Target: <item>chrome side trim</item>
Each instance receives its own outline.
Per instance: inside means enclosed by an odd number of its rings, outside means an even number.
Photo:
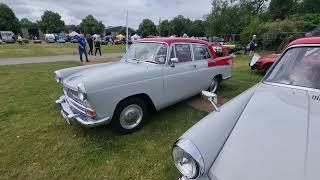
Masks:
[[[305,87],[290,85],[283,84],[270,82],[263,81],[262,83],[264,84],[276,86],[280,87],[284,87],[292,89],[296,89],[308,91],[320,93],[320,89],[317,89]]]
[[[231,78],[233,76],[226,76],[228,77],[224,77],[223,80],[226,80]]]
[[[199,167],[199,173],[195,179],[204,174],[205,168],[204,164],[204,160],[200,152],[196,146],[188,139],[179,139],[175,144],[175,146],[177,146],[181,148],[187,153],[192,156],[197,163],[198,163]]]

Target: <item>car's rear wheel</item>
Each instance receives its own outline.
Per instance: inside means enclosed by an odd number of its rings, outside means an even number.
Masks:
[[[142,127],[148,114],[148,109],[146,104],[142,99],[133,97],[133,98],[126,99],[120,102],[117,106],[115,112],[113,116],[112,123],[113,128],[114,128],[119,131],[125,133],[131,133],[136,131]]]
[[[216,77],[214,77],[210,85],[209,90],[211,92],[215,93],[217,91],[219,83],[219,79]]]

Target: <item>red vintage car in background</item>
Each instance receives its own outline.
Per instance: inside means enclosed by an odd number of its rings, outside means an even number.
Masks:
[[[231,50],[231,48],[229,47],[224,46],[219,43],[220,42],[212,41],[214,42],[209,42],[209,43],[215,52],[217,56],[221,57],[222,56],[230,54]]]
[[[268,71],[268,70],[281,54],[270,54],[272,55],[261,56],[259,60],[252,66],[251,67],[252,70],[255,70],[256,69],[260,71]]]
[[[267,72],[272,65],[278,58],[282,53],[277,53],[275,54],[274,54],[262,56],[260,58],[252,67],[251,65],[251,69],[254,70],[256,69],[260,71],[264,71]],[[295,45],[298,43],[296,42],[303,43],[308,42],[309,39],[314,37],[310,36],[312,37],[305,38],[307,37],[299,38],[287,44],[283,49],[285,49],[290,46]]]

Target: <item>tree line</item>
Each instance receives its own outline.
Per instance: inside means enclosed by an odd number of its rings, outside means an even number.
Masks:
[[[211,0],[212,9],[209,14],[205,15],[203,20],[197,20],[193,21],[180,15],[170,20],[161,21],[157,26],[149,19],[144,19],[139,26],[138,31],[144,38],[151,35],[169,36],[173,34],[181,36],[185,33],[191,36],[199,37],[204,36],[217,36],[221,37],[228,35],[237,34],[240,38],[239,40],[243,43],[248,42],[253,35],[257,35],[259,41],[265,46],[277,46],[283,42],[304,35],[304,32],[307,32],[320,25],[320,4],[319,0]]]
[[[253,35],[257,35],[259,43],[266,47],[278,47],[281,43],[285,44],[289,41],[298,37],[304,36],[306,32],[310,31],[320,25],[320,5],[319,0],[214,0],[212,3],[212,11],[206,18],[206,35],[210,36],[214,35],[221,36],[228,34],[239,34],[241,42],[248,42]]]
[[[5,31],[12,31],[16,33],[21,33],[21,28],[25,28],[29,29],[33,27],[38,27],[42,32],[47,33],[60,33],[61,31],[65,31],[65,22],[61,18],[59,13],[48,10],[44,11],[43,15],[41,17],[37,22],[32,22],[26,18],[21,18],[20,22],[10,7],[3,3],[0,3],[0,30]],[[105,26],[102,22],[97,20],[96,18],[91,15],[89,15],[84,18],[80,24],[80,32],[88,34],[96,34],[94,33],[100,34],[104,32]]]
[[[170,20],[166,20],[160,21],[158,26],[157,27],[153,21],[149,19],[144,19],[140,24],[137,31],[142,37],[153,36],[158,36],[167,37],[172,35],[181,36],[184,34],[189,34],[196,37],[201,37],[205,36],[205,21],[201,20],[197,20],[193,21],[181,15],[179,15]]]

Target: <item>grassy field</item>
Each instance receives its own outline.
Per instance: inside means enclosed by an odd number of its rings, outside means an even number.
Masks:
[[[0,162],[0,179],[106,179],[110,180],[117,179],[175,179],[178,174],[171,160],[171,146],[180,135],[207,114],[194,109],[183,102],[156,113],[152,114],[146,125],[140,131],[130,135],[121,135],[113,131],[108,127],[102,127],[89,129],[78,126],[70,126],[65,123],[60,114],[58,108],[54,103],[61,93],[61,88],[55,81],[53,77],[53,70],[78,65],[74,62],[58,62],[60,63],[37,64],[6,66],[0,66]],[[235,60],[233,78],[222,83],[218,94],[227,98],[231,98],[250,87],[262,77],[260,73],[251,73],[247,66],[248,60],[247,56],[239,56]]]
[[[0,44],[0,58],[26,57],[41,56],[65,55],[74,55],[78,54],[77,45],[78,44],[71,44],[67,43],[63,44],[58,44],[54,43],[52,44],[44,43],[40,44],[36,44],[28,43],[30,44],[25,44],[21,46],[17,44]],[[102,45],[101,48],[102,53],[109,53],[124,52],[125,50],[125,45]]]

